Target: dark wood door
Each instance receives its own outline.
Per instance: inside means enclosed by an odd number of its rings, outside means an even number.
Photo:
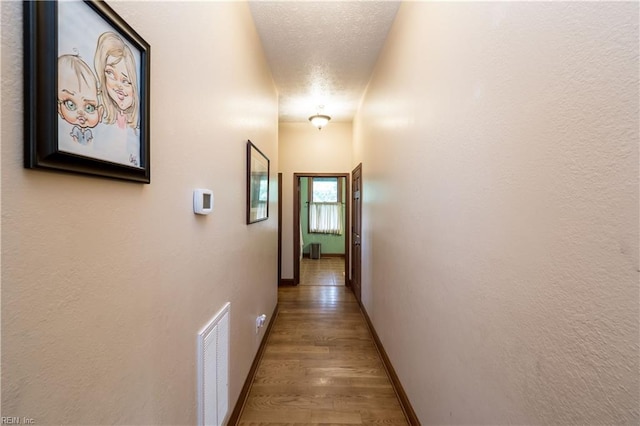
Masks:
[[[362,210],[361,202],[362,190],[362,164],[360,164],[352,171],[352,229],[351,250],[352,254],[351,265],[351,283],[354,294],[357,300],[361,303],[361,232],[362,228],[361,224]]]

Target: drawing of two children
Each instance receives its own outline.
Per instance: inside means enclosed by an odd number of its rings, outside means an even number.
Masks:
[[[98,38],[94,61],[95,74],[78,54],[64,54],[58,57],[58,101],[57,110],[61,119],[73,126],[69,135],[72,141],[59,141],[60,146],[65,146],[77,153],[85,153],[84,149],[92,148],[92,156],[114,162],[139,166],[139,99],[135,59],[130,49],[115,32],[104,32]],[[105,124],[100,127],[101,143],[94,143],[95,139],[93,129],[101,123]]]

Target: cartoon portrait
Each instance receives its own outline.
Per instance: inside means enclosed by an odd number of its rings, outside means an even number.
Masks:
[[[79,56],[67,54],[58,57],[58,113],[62,119],[73,126],[70,135],[75,142],[85,146],[93,141],[92,128],[102,121],[103,108],[98,101],[98,87],[94,73],[89,67]]]
[[[80,1],[32,1],[23,3],[25,76],[25,136],[24,151],[25,167],[93,175],[145,183],[150,183],[150,62],[150,46],[132,26],[103,1],[97,0]]]
[[[117,123],[118,127],[123,129],[127,126],[133,129],[137,129],[139,104],[137,86],[137,76],[135,59],[130,49],[116,33],[108,32],[100,35],[97,44],[94,63],[96,72],[98,76],[105,106],[105,124]]]
[[[142,109],[140,80],[141,70],[141,50],[131,43],[129,39],[106,21],[83,2],[59,2],[59,22],[82,23],[82,31],[75,25],[59,26],[57,94],[58,98],[58,149],[63,152],[131,167],[143,167],[144,157],[141,124]]]

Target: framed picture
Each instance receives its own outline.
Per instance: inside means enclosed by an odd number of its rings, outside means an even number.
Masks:
[[[25,1],[24,6],[25,61],[25,167],[50,169],[150,183],[149,90],[150,46],[127,23],[102,1]]]
[[[269,193],[269,183],[270,161],[251,141],[247,141],[247,224],[265,220],[268,218]]]

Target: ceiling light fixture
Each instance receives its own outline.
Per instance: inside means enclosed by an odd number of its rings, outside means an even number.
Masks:
[[[310,117],[309,116],[309,120],[313,126],[318,128],[318,130],[320,130],[325,126],[326,126],[329,121],[331,117],[327,115],[326,115],[317,114]]]

